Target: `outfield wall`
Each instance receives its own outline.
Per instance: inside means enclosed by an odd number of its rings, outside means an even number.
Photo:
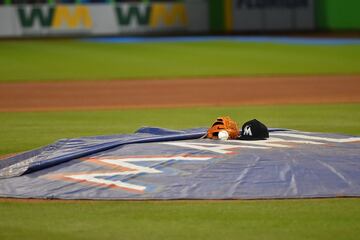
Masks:
[[[360,31],[360,0],[348,0],[344,1],[334,0],[317,0],[316,5],[317,3],[316,10],[317,24],[318,28],[325,30],[351,30]]]
[[[39,5],[30,5],[6,6],[0,7],[0,36],[16,37],[29,36],[53,36],[76,35],[95,35],[130,34],[164,33],[179,32],[204,32],[208,31],[207,14],[207,5],[202,1],[193,0],[186,3],[158,3],[148,4],[144,3],[104,4],[75,4],[51,5],[47,4]]]
[[[216,32],[247,32],[258,31],[262,32],[275,31],[294,31],[315,30],[315,17],[314,0],[288,0],[284,1],[278,0],[225,0],[221,1],[215,0],[209,0],[210,30]]]
[[[122,35],[139,34],[202,33],[254,31],[282,31],[315,30],[315,19],[314,0],[288,0],[284,1],[276,0],[185,0],[177,2],[131,3],[111,4],[107,3],[95,4],[61,4],[5,5],[0,7],[0,36],[5,37],[62,36]]]

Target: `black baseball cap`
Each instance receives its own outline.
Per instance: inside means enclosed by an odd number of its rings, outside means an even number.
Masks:
[[[264,124],[259,121],[255,119],[248,121],[243,124],[239,139],[244,140],[264,140],[268,138],[269,138],[269,134],[268,129]]]

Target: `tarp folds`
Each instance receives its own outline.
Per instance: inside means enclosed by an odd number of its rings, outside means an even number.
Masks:
[[[13,177],[57,165],[74,159],[83,157],[127,144],[142,143],[168,141],[182,140],[199,138],[205,135],[207,129],[191,129],[184,131],[180,131],[149,127],[139,129],[135,134],[129,135],[119,135],[105,136],[87,137],[71,139],[63,139],[42,148],[31,151],[6,159],[0,163],[0,178],[6,178]]]
[[[201,138],[206,134],[206,128],[190,129],[181,131],[156,128],[141,128],[135,134],[90,137],[60,140],[50,145],[0,161],[0,197],[78,199],[238,199],[331,197],[344,196],[360,196],[360,137],[330,134],[311,133],[280,129],[271,129],[269,139],[258,141],[242,141],[238,140],[222,141]]]

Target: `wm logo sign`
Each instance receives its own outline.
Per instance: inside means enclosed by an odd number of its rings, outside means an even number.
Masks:
[[[118,25],[123,26],[133,25],[148,26],[155,28],[161,26],[169,27],[172,26],[185,26],[187,23],[187,17],[184,5],[180,3],[176,4],[155,4],[149,5],[144,4],[132,5],[120,5],[115,8],[117,19]]]
[[[20,21],[22,27],[27,28],[32,28],[37,24],[35,23],[39,24],[40,28],[51,28],[55,29],[64,28],[68,29],[85,28],[91,28],[93,24],[89,8],[86,6],[80,6],[82,5],[72,7],[61,5],[54,7],[27,7],[29,8],[19,7],[18,10],[18,14]]]
[[[30,28],[34,27],[36,23],[42,28],[49,28],[58,29],[62,28],[71,29],[79,29],[77,28],[89,29],[93,26],[92,19],[89,8],[81,5],[72,7],[63,5],[59,5],[55,7],[32,7],[28,8],[18,7],[18,14],[22,27],[26,28]]]
[[[21,27],[31,30],[37,29],[62,30],[83,30],[92,29],[94,25],[98,28],[107,28],[111,23],[115,23],[121,27],[131,27],[135,29],[138,27],[145,27],[151,29],[161,27],[183,27],[187,25],[187,17],[184,4],[179,3],[171,4],[164,4],[156,3],[154,4],[132,4],[106,5],[107,10],[105,13],[95,6],[83,5],[61,5],[49,6],[45,5],[41,6],[22,6],[17,8],[17,13]],[[97,24],[93,22],[98,20]]]

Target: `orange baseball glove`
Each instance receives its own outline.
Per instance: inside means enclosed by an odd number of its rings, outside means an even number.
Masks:
[[[224,117],[218,117],[216,121],[212,126],[212,127],[208,129],[207,136],[207,138],[214,139],[218,139],[218,135],[221,130],[226,130],[229,135],[229,139],[236,139],[239,135],[239,129],[236,122],[231,119],[230,117],[226,116]]]

